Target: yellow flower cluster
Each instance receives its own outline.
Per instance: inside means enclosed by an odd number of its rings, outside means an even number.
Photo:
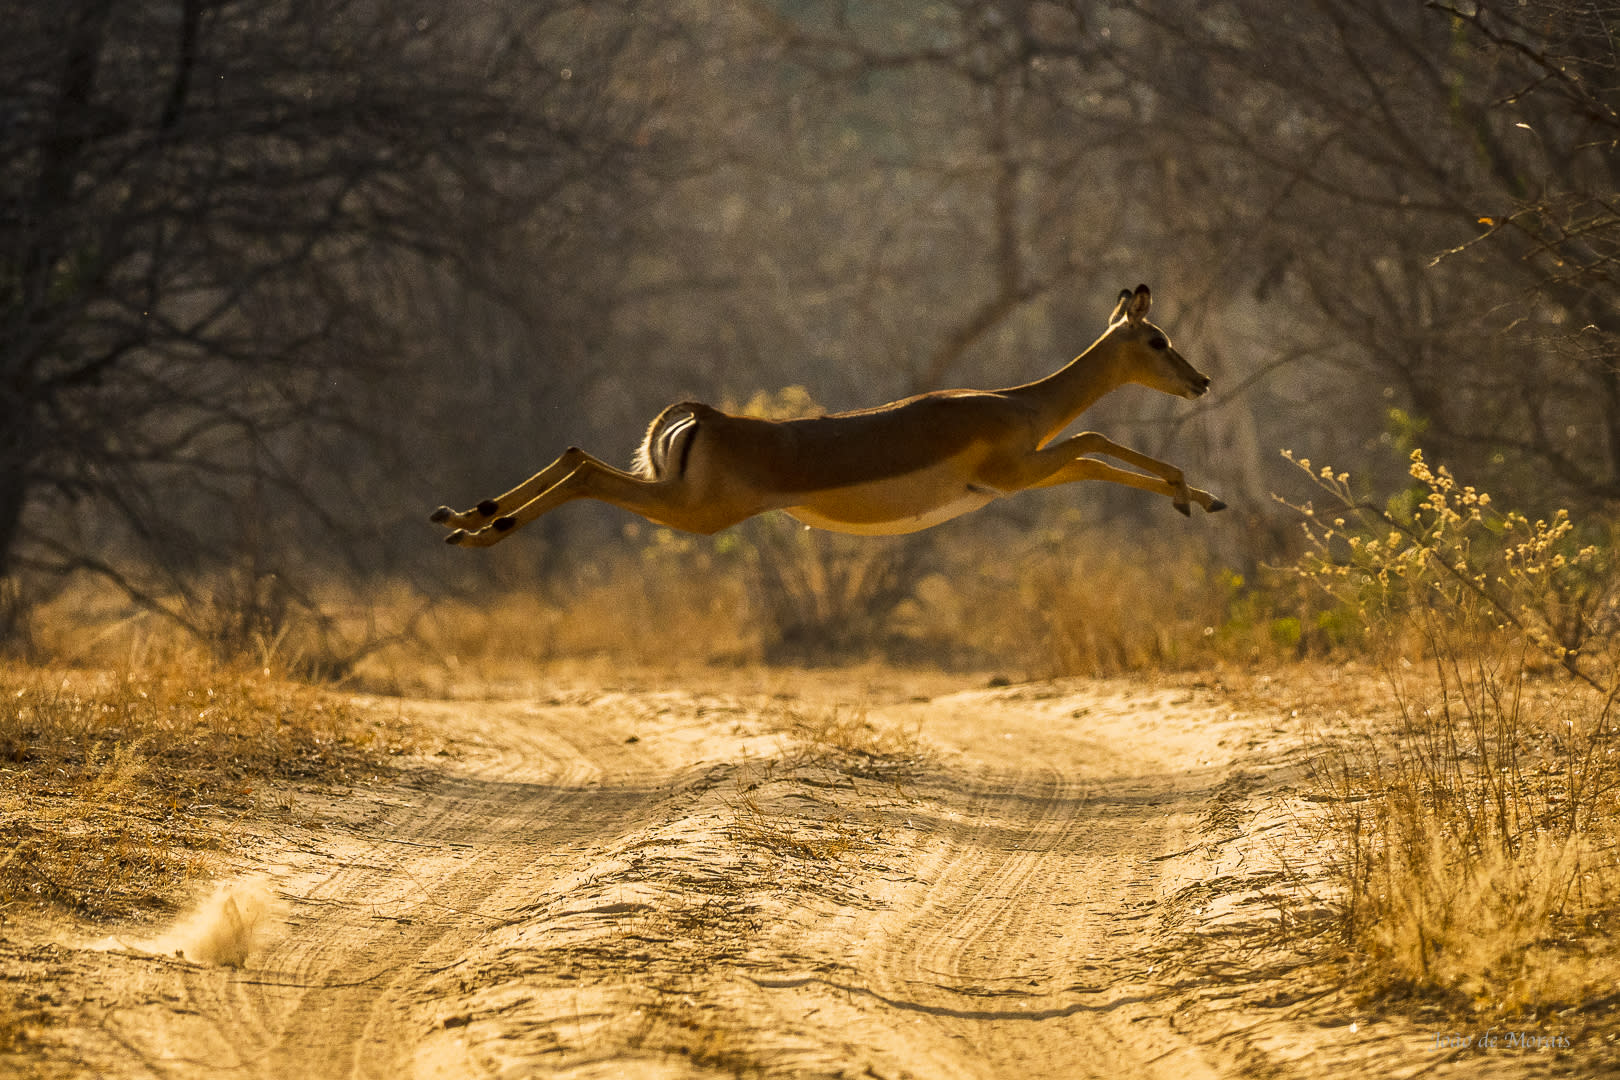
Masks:
[[[1497,512],[1489,494],[1459,482],[1444,465],[1430,465],[1421,449],[1412,451],[1407,468],[1415,487],[1381,507],[1357,497],[1348,475],[1284,452],[1337,506],[1330,528],[1310,503],[1292,507],[1303,515],[1303,530],[1312,548],[1295,567],[1299,577],[1318,583],[1358,612],[1369,625],[1413,613],[1452,620],[1475,619],[1495,630],[1516,630],[1526,642],[1569,667],[1588,631],[1581,626],[1581,595],[1602,575],[1601,565],[1607,556],[1595,545],[1574,547],[1575,528],[1565,510],[1535,521],[1516,511]]]

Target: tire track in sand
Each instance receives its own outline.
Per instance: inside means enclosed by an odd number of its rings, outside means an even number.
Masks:
[[[681,773],[694,745],[675,724],[668,763],[643,745],[628,746],[622,723],[603,723],[601,715],[547,709],[543,725],[505,714],[538,711],[524,706],[459,705],[459,712],[487,709],[498,746],[476,767],[404,792],[394,787],[346,832],[331,832],[293,851],[274,881],[285,913],[243,970],[169,964],[152,973],[148,996],[164,1005],[124,1015],[116,1034],[152,1075],[175,1077],[230,1075],[272,1078],[390,1078],[412,1074],[423,1034],[438,1022],[420,987],[434,975],[454,968],[472,941],[507,918],[550,882],[586,870],[597,848],[679,794]],[[461,1071],[454,1062],[436,1062],[449,1076]]]
[[[755,979],[767,991],[793,990],[774,1006],[781,1016],[816,1010],[830,1027],[853,1031],[870,1051],[868,1069],[880,1076],[975,1077],[1165,1077],[1179,1080],[1222,1075],[1228,1070],[1175,1030],[1153,972],[1151,929],[1163,855],[1182,846],[1224,769],[1199,756],[1216,742],[1205,710],[1179,750],[1176,737],[1154,739],[1155,753],[1139,753],[1146,728],[1170,730],[1187,719],[1169,695],[1092,703],[1080,718],[1056,710],[1073,708],[1074,698],[1022,701],[1016,695],[972,694],[930,703],[914,713],[930,739],[954,749],[949,769],[920,781],[908,823],[917,828],[915,883],[896,889],[885,905],[839,947],[824,941],[797,951],[837,955],[824,974]]]
[[[652,725],[635,723],[646,696],[585,709],[499,705],[440,706],[461,730],[484,721],[499,754],[354,819],[351,834],[309,840],[277,881],[290,900],[286,926],[246,971],[184,967],[151,987],[167,1003],[123,1018],[121,1032],[156,1076],[340,1077],[467,1076],[580,1069],[591,1075],[872,1075],[880,1077],[1200,1077],[1233,1074],[1174,1026],[1170,994],[1152,981],[1154,906],[1168,891],[1160,860],[1196,835],[1196,817],[1230,767],[1208,708],[1161,693],[1043,690],[965,694],[882,709],[884,722],[916,723],[942,756],[898,791],[798,776],[755,710],[718,720],[688,697]],[[743,812],[748,776],[764,782],[785,830],[806,824],[792,808],[811,796],[875,832],[839,859],[786,858],[750,848]]]

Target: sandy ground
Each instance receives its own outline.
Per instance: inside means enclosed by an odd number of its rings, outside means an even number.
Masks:
[[[1288,718],[1193,681],[1174,688],[1080,681],[978,689],[892,674],[733,678],[725,689],[575,689],[525,701],[406,702],[402,710],[448,737],[461,753],[398,784],[335,795],[295,791],[298,824],[258,837],[259,865],[219,897],[202,922],[162,939],[28,940],[28,927],[4,927],[5,977],[35,985],[55,1018],[23,1064],[37,1076],[273,1078],[838,1076],[887,1078],[1596,1075],[1591,1048],[1526,1050],[1503,1040],[1487,1050],[1446,1044],[1480,1033],[1364,1010],[1318,965],[1301,964],[1278,897],[1315,859],[1294,790],[1299,743]]]

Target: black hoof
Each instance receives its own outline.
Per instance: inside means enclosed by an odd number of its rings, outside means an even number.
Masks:
[[[487,517],[493,516],[500,511],[499,505],[497,501],[492,499],[488,499],[478,503],[477,510],[482,516]]]
[[[1208,512],[1217,512],[1227,508],[1227,504],[1216,498],[1208,508]]]
[[[454,511],[448,506],[441,506],[431,514],[430,520],[435,523],[442,523],[448,520],[454,515]]]
[[[1175,509],[1185,517],[1191,517],[1190,505],[1182,503],[1175,504]]]
[[[452,545],[459,545],[468,534],[464,529],[456,529],[445,538],[445,542]]]
[[[514,517],[502,517],[495,520],[492,524],[493,528],[499,532],[505,532],[514,528],[517,523]]]

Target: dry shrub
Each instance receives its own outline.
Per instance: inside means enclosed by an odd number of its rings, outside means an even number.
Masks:
[[[919,584],[937,559],[932,533],[892,536],[850,536],[811,529],[784,514],[773,514],[744,525],[732,540],[742,556],[750,613],[759,626],[762,658],[768,662],[817,662],[915,655],[899,617],[902,607],[915,599]]]
[[[1332,867],[1342,889],[1345,938],[1373,986],[1433,992],[1470,1007],[1512,1014],[1577,1003],[1612,988],[1620,963],[1608,937],[1620,913],[1620,755],[1616,751],[1612,547],[1580,542],[1566,515],[1535,522],[1495,511],[1490,496],[1462,485],[1413,455],[1414,490],[1380,508],[1354,499],[1347,477],[1301,463],[1336,504],[1326,515],[1304,507],[1316,547],[1299,572],[1361,609],[1380,648],[1398,720],[1351,735],[1322,733],[1313,772],[1338,852]]]
[[[295,589],[273,574],[253,575],[233,569],[198,580],[188,594],[134,599],[129,592],[90,574],[57,581],[52,598],[28,609],[26,656],[81,668],[175,667],[204,662],[213,667],[266,669],[293,679],[335,681],[347,678],[371,653],[406,638],[428,603],[417,591],[403,587],[327,584],[315,593]]]
[[[1322,734],[1312,777],[1328,808],[1325,819],[1338,851],[1331,868],[1342,889],[1344,931],[1374,985],[1433,991],[1475,1007],[1515,1013],[1575,1002],[1613,982],[1620,966],[1605,940],[1620,911],[1620,802],[1609,705],[1590,689],[1548,685],[1511,660],[1506,670],[1494,670],[1475,653],[1475,667],[1459,671],[1433,659],[1428,670],[1393,668],[1388,674],[1399,704],[1397,724],[1372,726],[1355,737]]]

